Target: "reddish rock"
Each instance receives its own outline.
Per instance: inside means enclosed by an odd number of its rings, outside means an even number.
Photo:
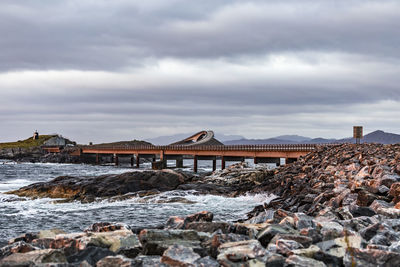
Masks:
[[[393,183],[390,188],[389,195],[393,197],[393,201],[395,204],[399,202],[400,200],[400,182],[395,182],[397,183]]]

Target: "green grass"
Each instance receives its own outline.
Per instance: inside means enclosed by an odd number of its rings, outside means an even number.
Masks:
[[[40,134],[39,139],[35,140],[31,137],[25,140],[20,140],[16,142],[0,143],[0,149],[9,148],[29,148],[41,146],[42,144],[54,136],[55,135],[41,135]]]

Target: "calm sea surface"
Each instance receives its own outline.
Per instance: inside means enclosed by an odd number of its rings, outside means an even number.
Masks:
[[[5,245],[9,239],[24,233],[46,229],[59,228],[68,232],[81,231],[92,223],[106,221],[127,223],[132,226],[155,226],[165,222],[171,215],[185,215],[205,210],[212,211],[216,220],[235,220],[241,218],[255,206],[269,199],[267,195],[244,196],[237,198],[230,198],[208,195],[197,195],[193,192],[171,191],[163,193],[156,197],[145,200],[138,198],[114,202],[106,201],[84,204],[77,202],[55,204],[53,199],[27,199],[3,193],[32,183],[48,181],[60,175],[89,176],[107,174],[116,174],[136,170],[126,167],[81,165],[71,164],[29,163],[17,163],[10,161],[0,160],[0,246]],[[178,203],[157,203],[161,200],[167,200],[179,196],[195,203],[190,204]],[[210,171],[210,166],[205,163],[200,163],[200,171]],[[185,165],[190,165],[191,161],[184,161]],[[150,167],[144,163],[143,168]]]

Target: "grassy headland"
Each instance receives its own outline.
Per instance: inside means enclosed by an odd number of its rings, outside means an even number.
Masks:
[[[16,142],[14,142],[0,143],[0,149],[11,148],[29,148],[41,146],[42,144],[51,138],[55,136],[53,135],[42,135],[38,137],[40,138],[35,140],[31,137],[29,138],[24,140],[20,140]]]

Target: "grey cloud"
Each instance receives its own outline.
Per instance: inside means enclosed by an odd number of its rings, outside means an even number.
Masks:
[[[205,129],[257,138],[287,133],[329,137],[342,136],[355,123],[365,124],[373,130],[378,129],[400,131],[397,121],[400,99],[399,37],[397,28],[400,23],[400,4],[396,1],[293,1],[245,1],[209,0],[188,2],[182,0],[160,1],[101,0],[93,1],[53,1],[49,0],[23,1],[3,0],[0,4],[0,140],[13,140],[17,132],[22,139],[35,128],[48,133],[58,132],[82,142],[140,138]]]
[[[326,1],[323,5],[318,1],[304,1],[300,3],[292,1],[255,1],[251,2],[235,1],[203,1],[199,2],[175,1],[170,4],[159,5],[155,3],[141,6],[130,1],[98,1],[94,2],[76,1],[43,1],[27,2],[3,1],[0,5],[0,35],[7,37],[0,42],[1,58],[0,68],[4,70],[15,69],[119,69],[134,65],[140,65],[143,59],[155,57],[200,58],[230,57],[292,51],[337,51],[382,56],[399,59],[399,37],[396,26],[400,24],[400,4],[395,1],[363,1]]]

